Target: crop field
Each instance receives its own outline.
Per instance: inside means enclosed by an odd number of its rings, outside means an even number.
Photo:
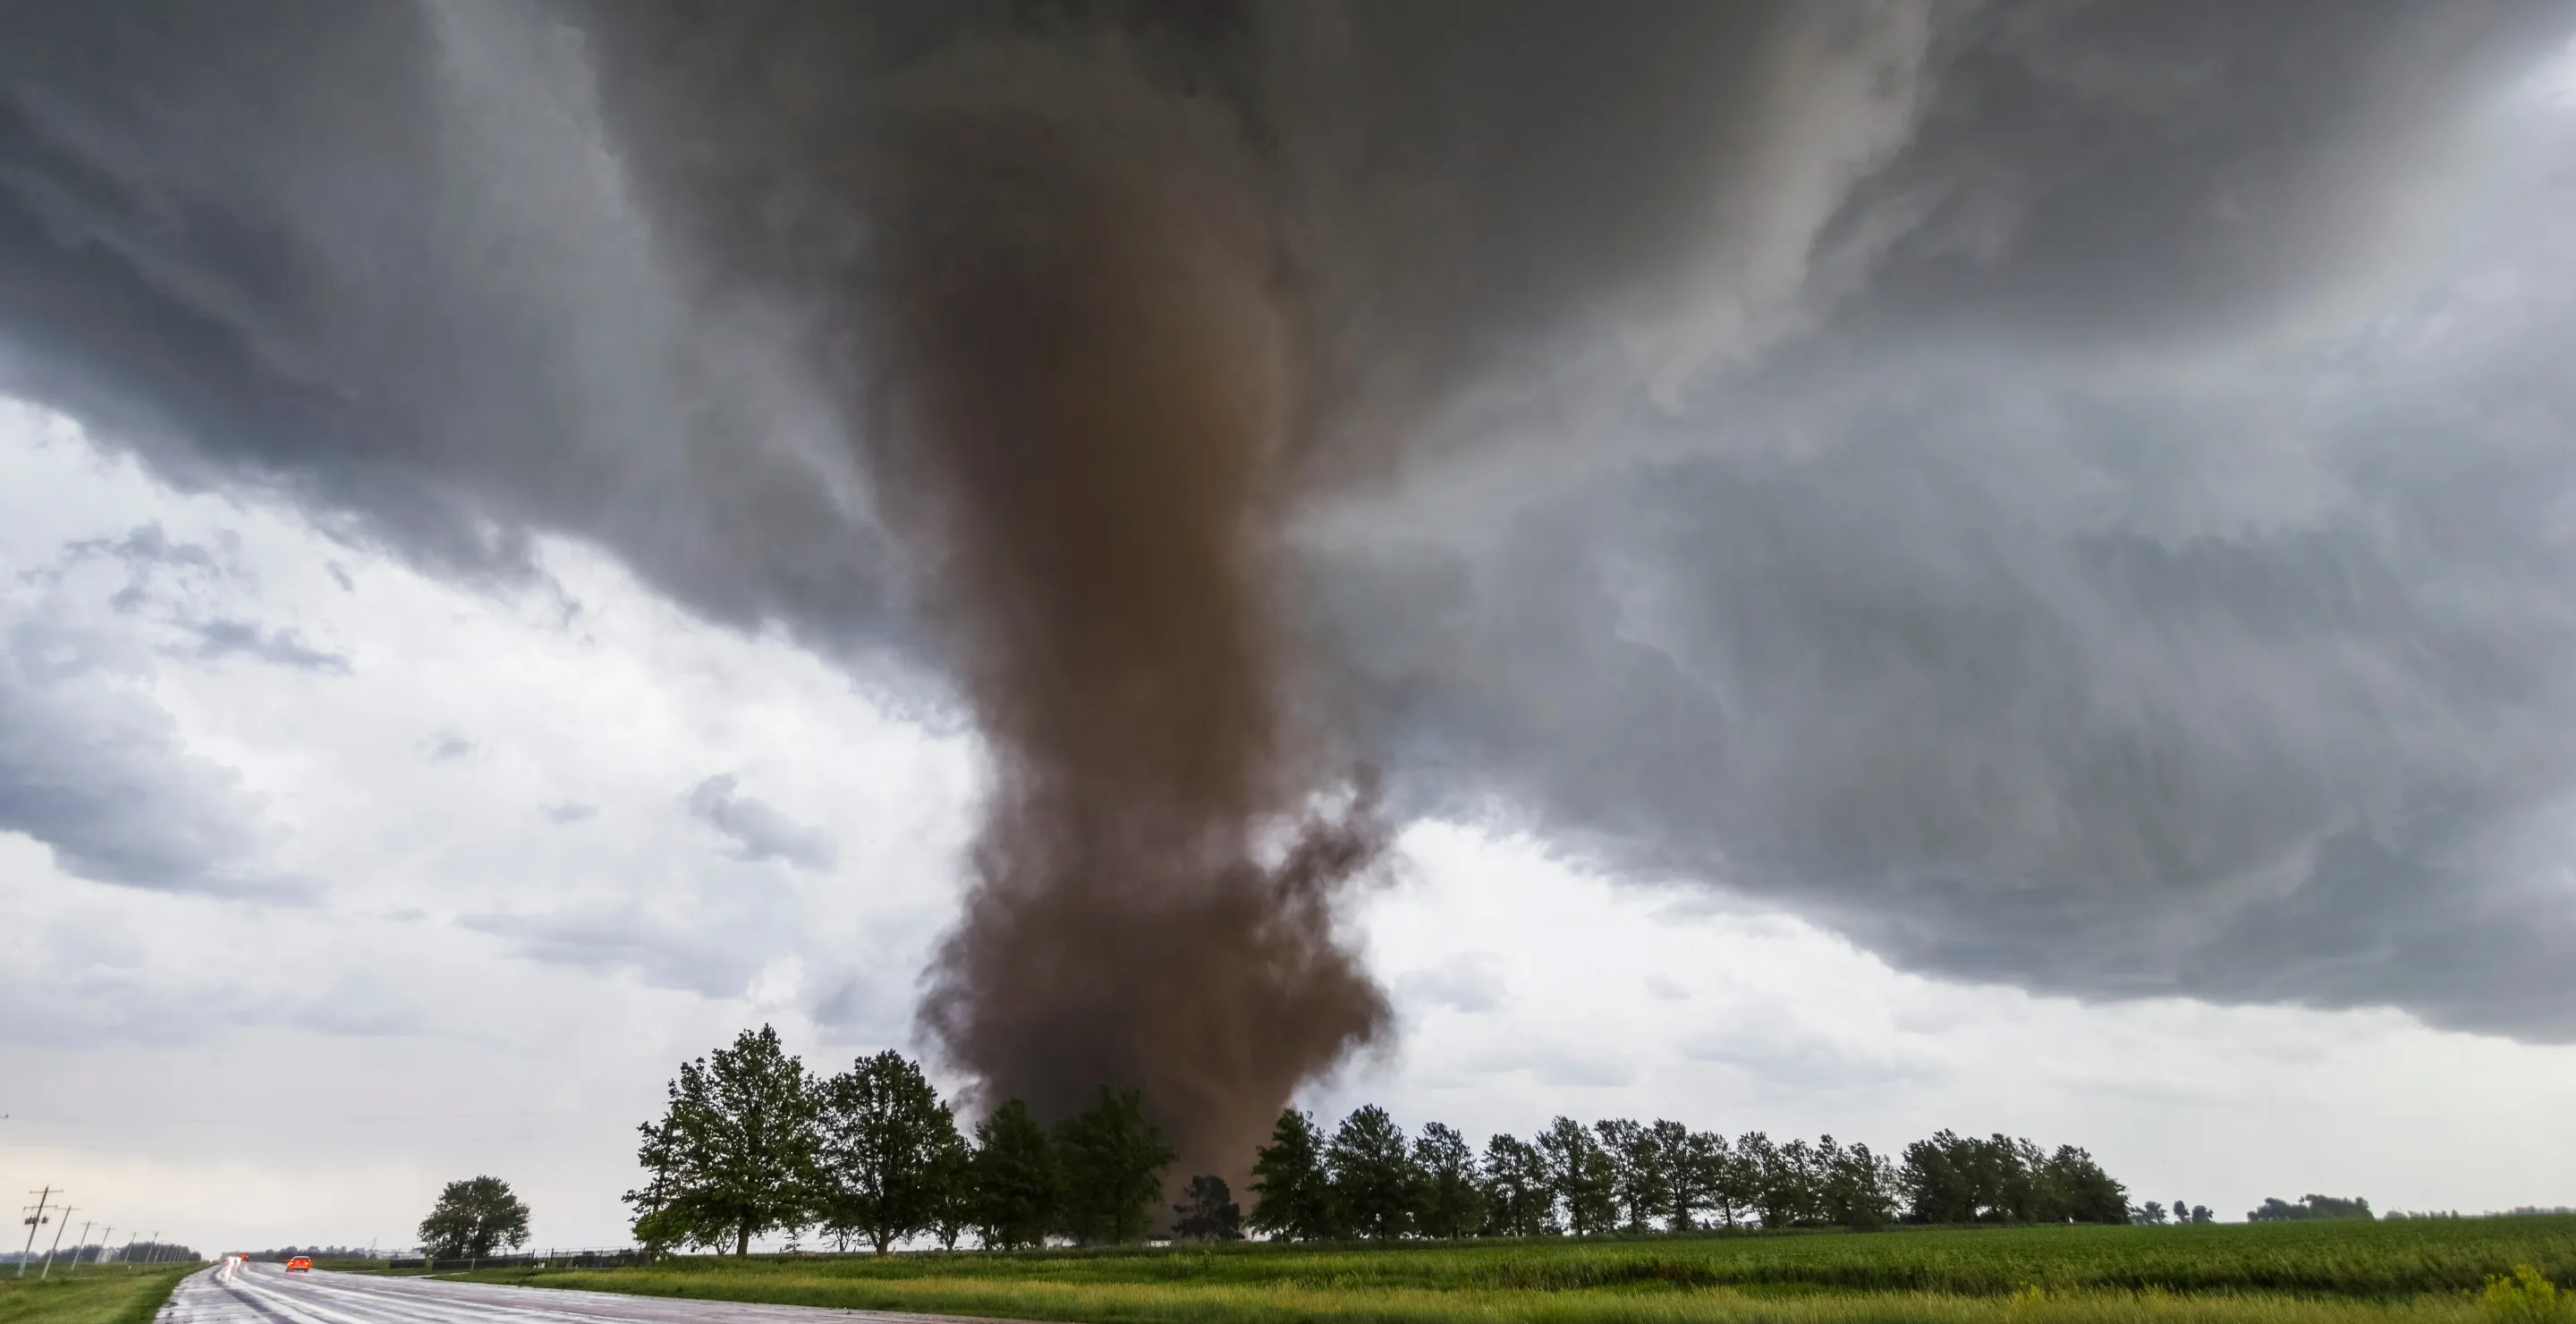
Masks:
[[[640,1270],[501,1270],[474,1276],[491,1281],[687,1297],[1076,1321],[1443,1321],[1460,1320],[1627,1321],[2132,1320],[2289,1321],[2576,1320],[2576,1312],[2523,1294],[2488,1299],[2488,1280],[2527,1265],[2562,1285],[2576,1282],[2576,1216],[2422,1222],[1906,1230],[1860,1234],[1824,1232],[1576,1242],[1560,1240],[1334,1248],[1251,1245],[1113,1251],[687,1258]]]
[[[148,1324],[180,1280],[203,1265],[107,1266],[80,1266],[74,1273],[57,1264],[52,1273],[39,1280],[32,1269],[26,1278],[14,1277],[14,1266],[0,1270],[0,1324]]]

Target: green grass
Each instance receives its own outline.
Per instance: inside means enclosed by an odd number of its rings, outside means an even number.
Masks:
[[[1575,1242],[1558,1240],[1376,1248],[1245,1246],[1092,1252],[824,1257],[687,1258],[646,1269],[489,1271],[472,1276],[490,1281],[703,1298],[1123,1324],[1225,1320],[1395,1322],[1537,1320],[1576,1324],[1619,1321],[2276,1321],[2487,1320],[2480,1295],[2489,1278],[2527,1264],[2561,1283],[2576,1282],[2576,1216],[2429,1222],[1913,1230],[1866,1234],[1809,1233]]]
[[[13,1266],[0,1271],[0,1324],[149,1324],[181,1279],[202,1265],[139,1266],[129,1271],[121,1266],[82,1266],[70,1274],[59,1264],[47,1278],[16,1278]]]

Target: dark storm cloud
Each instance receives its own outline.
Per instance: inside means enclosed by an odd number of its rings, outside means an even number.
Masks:
[[[690,813],[735,842],[734,857],[749,863],[775,859],[800,869],[828,873],[837,857],[832,841],[818,829],[796,823],[766,803],[738,792],[738,778],[730,774],[709,777],[694,787],[685,800]]]
[[[676,7],[576,8],[579,39],[532,9],[291,4],[13,8],[0,58],[0,387],[69,410],[176,481],[281,491],[331,527],[463,578],[524,574],[538,534],[594,540],[702,615],[859,653],[935,640],[994,738],[1045,775],[1087,769],[1029,723],[1082,708],[1024,704],[1087,601],[1013,515],[1098,515],[1010,485],[1009,410],[1029,406],[1033,355],[979,314],[1044,313],[1108,346],[1075,377],[1147,385],[1135,346],[1164,345],[1175,391],[1260,396],[1269,415],[1205,443],[1243,469],[1214,510],[1208,604],[1252,661],[1225,716],[1356,713],[1329,737],[1209,765],[1303,791],[1332,757],[1379,756],[1398,807],[1531,818],[1628,873],[1704,879],[1797,906],[1914,967],[2070,991],[2397,1005],[2446,1023],[2559,1039],[2576,1033],[2561,938],[2574,913],[2549,815],[2570,793],[2567,599],[2565,309],[2467,304],[2353,348],[2295,353],[2277,339],[2410,281],[2408,256],[2462,192],[2495,88],[2566,37],[2564,5],[2327,3],[1827,6]],[[2487,278],[2567,290],[2576,262],[2530,248]],[[1310,1071],[1372,1028],[1362,999],[1319,1048],[1260,1078]],[[934,629],[904,626],[902,584],[932,586]],[[1122,439],[1160,417],[1123,391]],[[2553,196],[2519,200],[2524,219],[2576,212]],[[998,253],[1046,281],[999,281]]]
[[[2576,398],[2557,366],[2576,351],[2576,124],[2561,109],[2459,246],[2477,256],[2392,317],[2326,344],[2193,370],[2056,376],[1972,355],[1840,365],[1822,399],[1794,369],[1733,395],[1742,408],[1713,450],[1612,475],[1522,513],[1482,557],[1391,543],[1326,573],[1343,648],[1386,703],[1422,806],[1475,815],[1493,804],[1540,808],[1558,838],[1625,872],[1714,879],[1800,907],[1911,968],[2084,994],[2405,1007],[2439,1024],[2556,1040],[2576,1037],[2576,894],[2566,869],[2576,707],[2576,551],[2567,538]]]
[[[268,488],[304,504],[326,527],[461,578],[525,576],[532,535],[558,533],[613,545],[640,574],[709,618],[742,625],[774,620],[830,645],[860,646],[887,635],[885,563],[854,478],[776,355],[764,355],[755,309],[734,319],[684,308],[672,297],[597,133],[575,37],[508,6],[375,6],[255,0],[219,9],[182,3],[118,9],[9,3],[0,58],[0,390],[68,411],[180,484]]]
[[[2498,88],[2567,36],[2567,6],[2531,0],[2485,0],[2429,5],[2403,0],[2289,0],[2252,6],[2214,0],[2157,4],[1992,5],[1971,13],[1944,42],[1945,74],[1906,153],[1859,188],[1820,247],[1830,261],[1861,261],[1869,293],[1858,315],[1878,333],[1916,339],[1970,335],[2043,350],[2207,343],[2292,317],[2370,273],[2443,215],[2477,154],[2469,128]]]

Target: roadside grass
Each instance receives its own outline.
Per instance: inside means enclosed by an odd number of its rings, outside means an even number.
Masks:
[[[120,1266],[83,1266],[75,1273],[56,1272],[41,1280],[32,1276],[22,1279],[0,1271],[0,1324],[150,1324],[179,1282],[204,1265],[159,1265],[125,1270]]]
[[[494,1269],[469,1276],[486,1281],[711,1299],[1089,1322],[1342,1321],[1402,1324],[1513,1319],[1575,1324],[1681,1321],[2112,1321],[2465,1321],[2497,1318],[2488,1283],[2528,1265],[2541,1278],[2576,1283],[2576,1215],[2451,1221],[2148,1227],[2051,1227],[1795,1233],[1577,1241],[1557,1239],[1391,1247],[1249,1245],[1054,1252],[679,1258],[646,1269]]]
[[[380,1272],[388,1270],[389,1260],[384,1257],[313,1257],[313,1266],[316,1270],[342,1272]]]

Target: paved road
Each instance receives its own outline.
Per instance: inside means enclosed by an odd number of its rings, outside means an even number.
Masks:
[[[600,1324],[603,1320],[630,1324],[936,1324],[956,1317],[632,1296],[618,1294],[318,1272],[287,1275],[278,1265],[227,1262],[184,1280],[161,1315],[157,1324]]]

